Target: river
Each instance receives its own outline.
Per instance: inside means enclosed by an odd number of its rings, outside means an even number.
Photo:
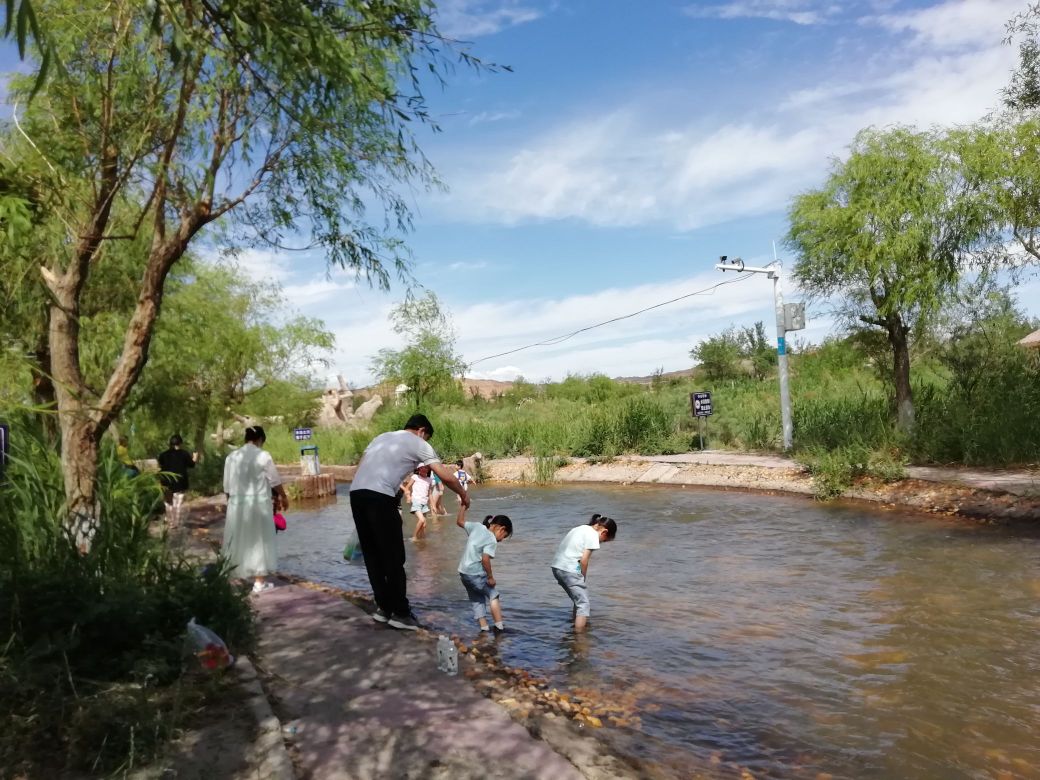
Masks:
[[[637,759],[652,775],[741,777],[930,778],[1040,778],[1040,533],[892,512],[863,505],[819,504],[800,498],[690,489],[598,485],[547,487],[476,487],[470,519],[506,512],[514,522],[515,536],[500,544],[494,566],[508,632],[494,641],[503,663],[533,671],[565,689],[615,703],[635,717],[597,733],[617,751]],[[436,629],[471,637],[477,634],[456,570],[465,537],[451,516],[432,522],[427,541],[407,544],[410,599],[419,618]],[[345,565],[339,553],[352,526],[345,485],[338,501],[291,511],[289,533],[279,535],[281,570],[350,589],[368,590],[363,564]],[[592,615],[588,634],[576,639],[570,629],[570,603],[552,576],[548,565],[563,534],[597,511],[617,519],[618,538],[593,554],[589,572]],[[453,513],[454,495],[444,500]]]

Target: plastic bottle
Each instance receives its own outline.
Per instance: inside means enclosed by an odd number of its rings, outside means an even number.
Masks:
[[[437,657],[438,669],[450,675],[456,675],[458,672],[458,651],[456,646],[452,640],[446,635],[439,635],[437,643]]]

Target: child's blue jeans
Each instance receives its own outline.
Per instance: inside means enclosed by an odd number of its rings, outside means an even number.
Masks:
[[[473,609],[474,618],[478,621],[488,618],[491,602],[499,597],[497,590],[488,584],[487,574],[472,575],[460,573],[460,578],[466,590]]]

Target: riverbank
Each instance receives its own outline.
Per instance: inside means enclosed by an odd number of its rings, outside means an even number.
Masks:
[[[491,739],[477,745],[455,729],[446,737],[443,725],[477,717],[481,723],[506,724],[519,744],[510,755],[547,750],[558,760],[562,755],[583,777],[655,777],[655,767],[642,764],[633,770],[622,758],[612,757],[596,734],[608,737],[615,726],[624,728],[639,718],[619,700],[605,701],[590,691],[555,690],[547,681],[500,662],[493,641],[457,640],[462,668],[459,678],[447,678],[436,669],[433,633],[403,634],[373,624],[365,613],[372,608],[367,596],[289,578],[291,583],[256,598],[259,640],[256,662],[266,697],[272,705],[298,777],[383,777],[399,765],[416,777],[490,777],[501,754]],[[795,463],[773,456],[700,453],[688,456],[626,457],[607,462],[574,461],[561,466],[554,475],[558,482],[685,486],[770,493],[811,494],[811,478]],[[1016,511],[1013,519],[1028,519],[1027,506],[1036,509],[1029,474],[1005,474],[1004,484],[1023,495],[913,478],[889,485],[857,486],[855,498],[937,512],[963,493],[975,501],[976,517],[994,519],[1001,504]],[[222,535],[222,496],[196,502],[180,538],[187,546],[212,551]],[[533,482],[534,459],[510,459],[482,464],[489,482]],[[514,770],[502,777],[566,777]],[[878,489],[898,491],[897,501],[879,498]],[[969,476],[992,481],[993,473]],[[711,766],[698,768],[706,776],[712,776]],[[968,515],[962,502],[954,514]]]
[[[842,498],[988,522],[1040,521],[1040,472],[1033,470],[987,470],[932,467],[908,467],[907,478],[889,482],[866,478],[858,480],[842,494]],[[705,452],[668,456],[622,456],[608,460],[570,458],[553,470],[551,481],[563,483],[601,483],[705,487],[722,489],[814,495],[813,477],[798,462],[777,456],[722,452]],[[483,462],[482,467],[486,479],[491,482],[530,483],[537,481],[538,465],[534,458],[517,457]]]
[[[258,651],[252,659],[259,677],[247,676],[247,684],[260,685],[269,707],[260,711],[251,727],[216,722],[188,732],[170,748],[167,760],[134,779],[153,780],[168,768],[187,778],[204,778],[210,748],[217,739],[225,739],[224,752],[237,758],[233,778],[342,780],[363,778],[418,777],[434,779],[527,778],[534,780],[606,780],[656,776],[650,767],[632,768],[591,735],[600,727],[629,723],[634,715],[613,704],[558,691],[542,679],[502,664],[495,654],[493,637],[482,646],[452,637],[459,649],[460,675],[451,678],[437,669],[434,632],[402,632],[374,623],[369,616],[373,606],[367,594],[343,590],[293,577],[280,577],[274,589],[253,598],[257,617]],[[170,540],[193,556],[208,560],[218,549],[223,532],[225,500],[221,495],[190,501],[186,518]],[[278,756],[287,752],[292,764],[288,774]]]

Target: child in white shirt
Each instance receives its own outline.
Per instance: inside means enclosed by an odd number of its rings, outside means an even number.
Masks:
[[[586,580],[592,551],[600,548],[601,543],[614,540],[618,524],[612,519],[594,513],[589,523],[571,529],[561,542],[551,565],[554,576],[571,599],[574,605],[574,626],[577,633],[585,630],[591,610]]]
[[[410,512],[415,515],[417,522],[414,534],[410,541],[415,541],[425,538],[426,520],[426,513],[430,512],[429,502],[432,485],[432,480],[430,476],[430,467],[421,464],[415,471],[401,486],[405,494],[405,499],[410,505]]]

